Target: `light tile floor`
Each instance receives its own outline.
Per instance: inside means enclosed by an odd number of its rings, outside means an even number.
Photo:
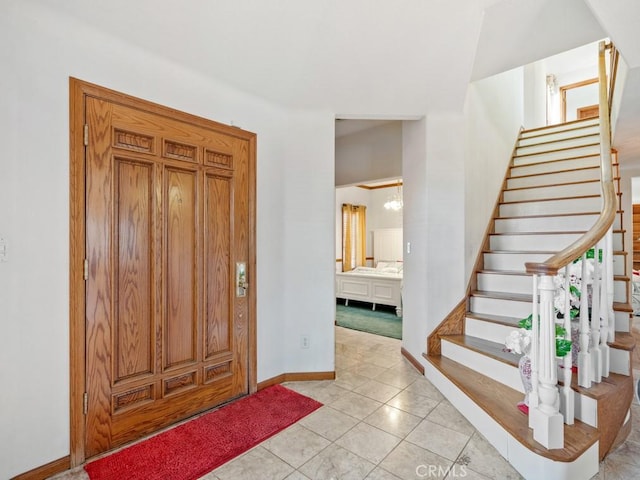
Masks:
[[[522,478],[445,398],[400,355],[400,341],[336,327],[336,381],[294,382],[284,384],[289,388],[322,402],[324,406],[285,430],[205,476],[200,480],[273,480],[277,479],[298,480],[361,479],[376,480],[464,478],[469,480],[482,479],[518,479]],[[640,407],[635,400],[632,409],[634,428],[627,441],[601,464],[600,473],[591,480],[623,480],[640,478]],[[74,470],[55,476],[56,480],[83,480],[87,478],[83,470]]]

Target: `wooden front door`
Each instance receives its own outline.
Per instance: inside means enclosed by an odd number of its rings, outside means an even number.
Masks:
[[[253,216],[254,135],[127,97],[127,102],[86,96],[84,104],[85,128],[85,165],[86,301],[85,458],[91,457],[250,391],[252,304],[246,290],[237,286],[238,270],[243,268],[242,281],[253,267]]]

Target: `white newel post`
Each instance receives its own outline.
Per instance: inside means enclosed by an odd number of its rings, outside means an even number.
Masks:
[[[547,449],[564,448],[564,423],[563,418],[558,409],[559,399],[557,384],[557,369],[555,357],[555,327],[553,298],[555,290],[553,279],[550,275],[541,275],[539,287],[540,297],[540,332],[538,350],[538,366],[539,384],[538,389],[539,405],[535,408],[529,410],[533,427],[533,438]],[[533,326],[537,323],[534,319]]]
[[[539,314],[538,301],[538,274],[533,274],[532,317],[531,343],[530,348],[531,374],[531,381],[532,389],[529,395],[529,428],[533,428],[531,411],[539,405],[538,386],[538,350],[539,340],[538,342],[539,331],[538,322],[534,320],[537,319]]]
[[[587,277],[586,254],[583,253],[581,265],[582,266],[580,291],[585,293],[581,294],[580,303],[580,314],[579,339],[580,349],[578,355],[578,385],[590,389],[592,381],[591,355],[589,351],[590,331],[588,307],[587,282]]]
[[[575,411],[574,392],[571,387],[572,373],[572,355],[570,350],[561,360],[563,367],[562,371],[563,375],[563,387],[561,391],[560,402],[560,410],[562,413],[566,424],[571,425],[574,423]],[[570,281],[569,266],[565,266],[564,285],[565,296],[564,311],[564,319],[563,326],[565,329],[565,338],[571,340],[571,320],[570,289]]]
[[[602,363],[600,345],[600,332],[601,316],[600,307],[601,291],[600,293],[601,283],[600,279],[601,271],[598,250],[598,243],[594,247],[594,267],[592,289],[591,331],[591,354],[592,380],[598,384],[601,380],[601,367]]]

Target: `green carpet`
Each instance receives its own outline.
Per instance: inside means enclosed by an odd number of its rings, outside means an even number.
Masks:
[[[339,304],[336,307],[336,325],[343,327],[375,334],[398,339],[402,339],[402,318],[395,315],[395,308],[378,305],[376,311],[371,311],[371,304],[367,304],[350,301],[349,307]]]

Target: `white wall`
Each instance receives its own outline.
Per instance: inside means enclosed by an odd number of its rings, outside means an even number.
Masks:
[[[402,122],[397,121],[336,138],[335,143],[335,159],[336,171],[335,186],[343,186],[373,180],[392,178],[399,178],[402,174]]]
[[[334,115],[329,113],[298,113],[290,113],[287,128],[286,167],[282,186],[286,193],[283,239],[285,280],[281,286],[283,290],[283,330],[275,333],[284,337],[283,353],[285,360],[283,372],[325,372],[334,370],[335,283],[334,278],[334,205],[335,201],[334,178]],[[301,349],[301,335],[307,336],[309,340],[309,349]],[[268,328],[279,329],[275,318],[269,321]],[[278,182],[264,188],[275,189],[280,188]],[[278,216],[278,212],[262,212],[270,217]],[[264,283],[272,281],[265,271]],[[268,344],[263,344],[261,348],[273,348]]]
[[[403,176],[403,230],[404,252],[403,277],[403,322],[402,345],[416,359],[422,362],[422,354],[426,349],[426,341],[427,333],[434,328],[427,325],[428,318],[427,309],[431,296],[428,290],[427,272],[428,258],[427,240],[430,230],[426,210],[428,181],[426,160],[427,156],[427,122],[426,118],[418,121],[403,121],[403,160],[402,164]]]
[[[546,73],[542,62],[534,62],[523,67],[524,97],[524,127],[528,129],[537,128],[547,125],[547,98]]]
[[[333,139],[334,117],[325,112],[293,114],[98,32],[56,11],[28,2],[10,0],[0,7],[0,57],[5,75],[0,76],[0,142],[4,149],[0,162],[0,235],[8,243],[8,261],[0,264],[0,408],[0,478],[7,478],[69,455],[69,381],[68,236],[69,216],[68,80],[71,76],[224,123],[232,123],[258,133],[257,190],[258,320],[258,382],[288,371],[333,370],[333,208],[334,198]],[[297,336],[301,330],[312,337],[312,348],[301,353]],[[301,282],[313,270],[313,281]]]
[[[403,347],[416,359],[422,362],[422,355],[426,350],[426,337],[462,298],[466,280],[464,272],[465,216],[465,198],[464,119],[461,113],[430,114],[426,119],[419,121],[408,121],[403,123],[403,168],[404,190],[403,235],[405,247],[403,272],[404,278],[403,313]],[[410,243],[410,254],[406,247]]]
[[[518,68],[486,79],[474,82],[469,87],[465,107],[465,173],[464,180],[466,196],[466,210],[474,213],[466,215],[465,236],[466,240],[465,253],[465,270],[467,278],[471,274],[486,228],[499,194],[519,131],[524,118],[523,105],[523,68]]]

